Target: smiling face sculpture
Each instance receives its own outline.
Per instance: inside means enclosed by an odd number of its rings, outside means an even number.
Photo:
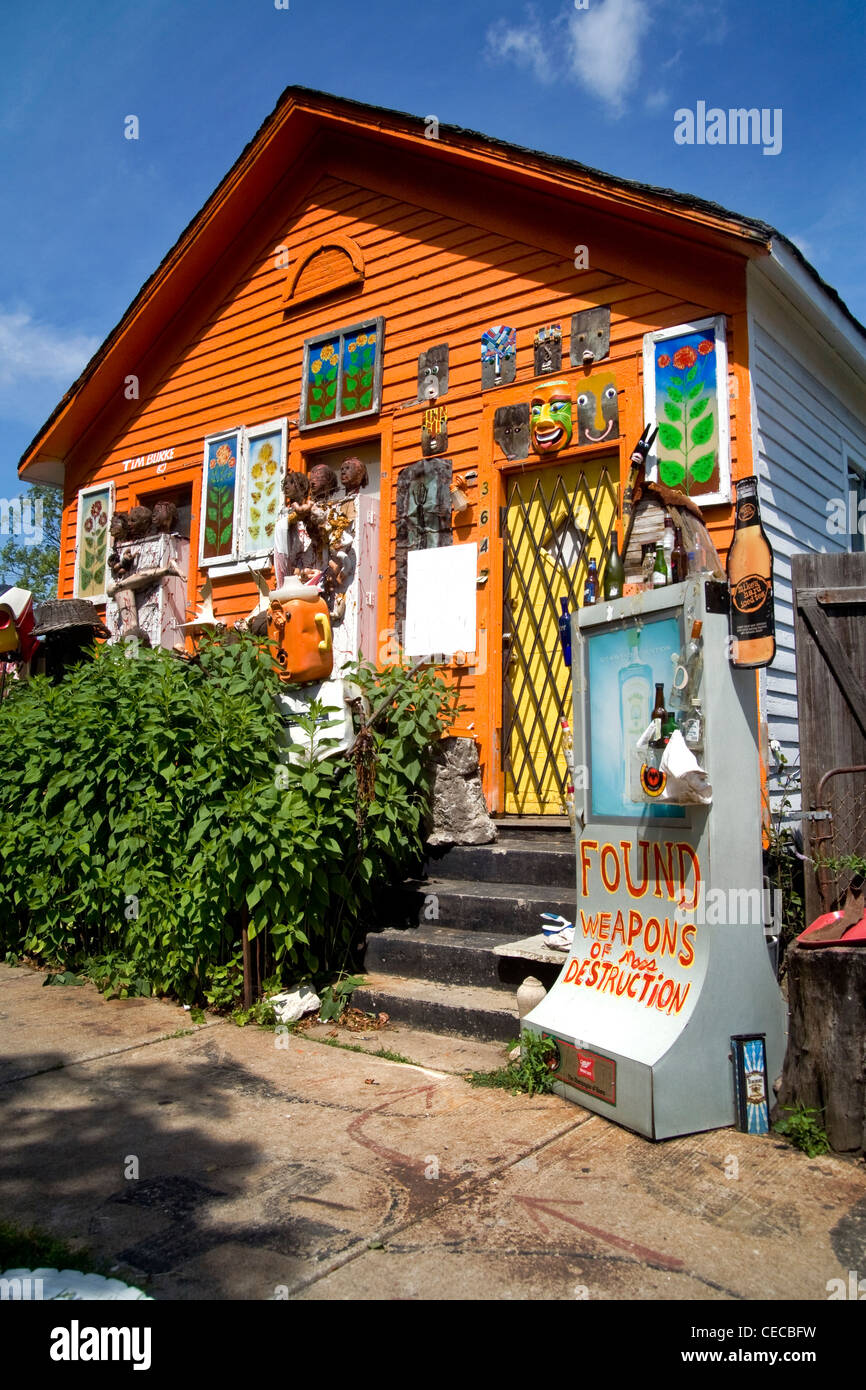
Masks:
[[[614,373],[595,373],[580,388],[577,401],[578,443],[582,445],[598,443],[619,437],[618,394]]]
[[[558,380],[537,387],[531,399],[530,418],[532,446],[534,451],[540,454],[557,453],[571,442],[573,429],[571,389],[567,381]]]

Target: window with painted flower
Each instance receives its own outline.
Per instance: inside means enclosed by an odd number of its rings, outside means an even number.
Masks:
[[[200,557],[202,566],[237,563],[266,556],[272,548],[274,531],[281,503],[281,484],[285,466],[287,435],[287,421],[280,420],[249,427],[240,427],[205,439],[200,538]]]
[[[682,489],[702,505],[727,502],[731,499],[726,331],[724,315],[648,334],[644,337],[644,389],[646,418],[658,425],[658,436],[648,462],[648,474],[666,485]]]
[[[99,602],[106,600],[106,566],[109,544],[109,528],[114,502],[114,487],[113,482],[84,488],[79,491],[76,536],[76,549],[73,597]]]
[[[377,412],[380,407],[384,328],[384,318],[376,318],[350,327],[331,331],[306,340],[304,351],[301,411],[301,428],[310,428]]]

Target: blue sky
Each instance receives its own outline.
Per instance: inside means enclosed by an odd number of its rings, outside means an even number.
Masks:
[[[459,0],[459,5],[408,5],[402,0],[291,0],[279,10],[273,0],[61,0],[30,0],[0,11],[4,80],[0,88],[0,149],[5,211],[0,229],[0,497],[18,495],[16,460],[86,361],[273,107],[284,86],[297,83],[475,129],[628,177],[702,196],[775,225],[796,243],[861,320],[866,320],[866,239],[863,235],[864,163],[862,100],[865,10],[861,0],[751,2],[747,0],[591,0],[579,11],[573,1]],[[765,156],[760,146],[679,145],[673,140],[675,110],[707,106],[782,109],[782,149]],[[138,141],[124,139],[124,119],[132,113],[141,121]]]

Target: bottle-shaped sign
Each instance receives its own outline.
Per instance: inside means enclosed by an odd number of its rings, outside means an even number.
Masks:
[[[584,606],[590,606],[597,603],[599,589],[598,585],[597,564],[595,559],[591,558],[588,563],[588,571],[584,586]]]
[[[775,656],[775,637],[773,587],[773,554],[762,525],[759,510],[757,477],[752,476],[739,481],[736,486],[736,529],[727,560],[727,571],[730,600],[731,663],[737,667],[756,668],[769,665]]]
[[[565,665],[570,669],[572,656],[571,639],[571,616],[568,609],[568,601],[567,597],[560,598],[561,614],[558,619],[559,636]]]
[[[652,673],[650,666],[640,661],[639,640],[639,630],[633,629],[627,636],[632,650],[633,660],[619,672],[620,719],[623,744],[624,778],[624,798],[626,802],[640,800],[640,754],[636,746],[649,721],[651,705]]]
[[[656,546],[655,557],[655,561],[652,573],[652,583],[654,588],[667,585],[669,581],[668,570],[663,546],[660,541]]]
[[[623,562],[618,549],[616,532],[611,537],[610,551],[606,565],[604,583],[604,598],[608,600],[622,598],[625,579],[625,572]]]

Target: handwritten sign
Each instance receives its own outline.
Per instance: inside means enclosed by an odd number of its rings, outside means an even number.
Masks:
[[[131,458],[123,461],[122,468],[124,473],[155,466],[157,474],[165,472],[169,461],[173,460],[175,453],[175,447],[154,452],[147,455]]]

